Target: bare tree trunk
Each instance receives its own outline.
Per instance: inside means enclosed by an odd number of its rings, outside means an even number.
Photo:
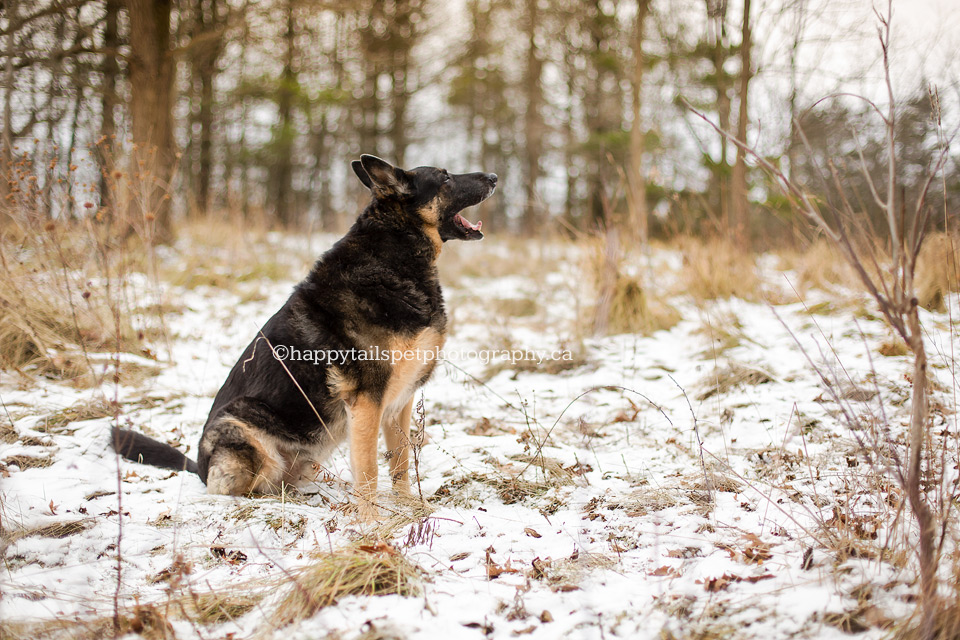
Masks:
[[[524,125],[524,184],[525,196],[523,216],[523,225],[529,233],[539,229],[542,223],[542,213],[537,186],[541,174],[540,159],[543,149],[544,125],[542,111],[543,96],[542,77],[543,62],[538,54],[537,47],[535,42],[539,18],[537,0],[526,0],[526,9],[525,22],[527,41],[527,52],[524,83],[525,100]]]
[[[790,94],[788,99],[790,122],[790,135],[787,148],[788,168],[788,176],[792,178],[796,168],[796,151],[798,144],[797,117],[798,119],[797,102],[799,94],[798,79],[799,51],[806,20],[806,0],[799,0],[796,6],[797,16],[797,23],[789,55]]]
[[[16,31],[12,26],[17,19],[18,11],[18,0],[6,0],[6,10],[9,24],[11,25],[5,39],[4,72],[3,138],[0,153],[0,205],[11,190],[10,179],[9,175],[13,161],[12,98],[15,80],[13,59],[16,42]]]
[[[706,0],[708,19],[712,20],[714,41],[712,49],[712,62],[714,74],[718,120],[721,130],[730,134],[731,105],[726,74],[724,67],[728,57],[726,49],[726,18],[727,4],[725,0]],[[723,232],[729,234],[731,228],[730,209],[730,177],[728,173],[728,142],[725,136],[721,136],[720,145],[720,157],[718,167],[714,172],[717,182],[719,213]]]
[[[564,144],[563,152],[564,156],[564,165],[567,169],[566,174],[564,208],[564,219],[573,229],[576,216],[576,205],[575,198],[577,181],[575,175],[571,169],[574,165],[576,135],[574,129],[574,118],[573,105],[577,89],[576,72],[572,49],[567,42],[563,59],[563,67],[566,78],[567,94],[566,106],[564,110],[563,138]]]
[[[926,639],[934,637],[937,615],[939,611],[938,598],[936,520],[921,489],[923,449],[928,427],[927,362],[922,330],[919,319],[917,299],[908,301],[909,307],[906,316],[909,339],[908,344],[914,356],[911,398],[911,419],[909,439],[909,456],[906,492],[910,506],[916,517],[919,529],[919,556],[922,614],[919,637]],[[908,293],[913,291],[913,285],[908,283]],[[912,278],[912,269],[908,269],[908,277]]]
[[[129,76],[131,88],[130,110],[132,139],[137,149],[132,155],[133,165],[131,171],[135,180],[139,177],[138,196],[132,203],[129,222],[137,220],[140,215],[155,219],[155,239],[165,243],[172,239],[172,223],[170,219],[169,190],[175,162],[172,113],[174,65],[170,50],[170,27],[172,0],[126,0],[130,19],[130,45]]]
[[[630,161],[628,181],[628,202],[631,220],[629,226],[631,234],[635,234],[638,240],[645,244],[648,239],[648,215],[646,197],[646,181],[643,173],[644,137],[641,112],[641,91],[643,82],[645,61],[643,55],[644,27],[649,10],[650,0],[637,0],[637,13],[634,27],[633,50],[633,74],[631,90],[632,113],[633,119],[630,132]]]
[[[206,39],[195,60],[197,74],[200,81],[200,99],[198,121],[201,131],[200,135],[196,193],[198,209],[205,214],[211,207],[210,196],[210,187],[213,163],[214,103],[214,81],[217,70],[217,65],[221,52],[222,39],[217,30],[221,29],[219,11],[219,0],[198,0],[196,8],[197,18],[202,36]]]
[[[71,134],[66,161],[66,167],[72,167],[77,144],[77,136],[79,129],[79,119],[83,101],[85,88],[84,83],[79,76],[80,72],[80,68],[74,69],[74,86],[73,84],[74,98],[72,108],[72,116],[70,128]],[[80,210],[74,209],[68,212],[71,217],[76,217]],[[67,189],[72,191],[72,186],[68,180]]]
[[[736,161],[733,169],[732,190],[732,202],[733,240],[741,247],[747,248],[750,243],[750,233],[748,191],[746,172],[746,153],[742,147],[737,147]],[[744,0],[742,34],[740,51],[741,65],[737,130],[737,139],[746,143],[748,119],[748,91],[752,72],[751,63],[752,33],[750,20],[751,0]]]
[[[269,191],[276,219],[281,225],[288,226],[294,222],[295,214],[292,192],[292,139],[293,127],[292,118],[293,112],[294,86],[296,82],[296,74],[294,70],[295,47],[294,0],[287,0],[285,8],[286,26],[284,37],[285,47],[284,65],[281,77],[281,83],[278,93],[278,120],[274,142],[274,156]]]
[[[116,134],[115,109],[118,102],[116,83],[121,70],[115,54],[109,53],[104,55],[101,70],[102,83],[101,90],[101,116],[100,139],[96,146],[96,155],[100,174],[98,184],[101,207],[112,207],[109,174],[113,170],[114,148]],[[118,27],[118,16],[120,9],[120,0],[107,0],[105,6],[105,22],[103,42],[104,48],[111,52],[117,51],[120,43]]]

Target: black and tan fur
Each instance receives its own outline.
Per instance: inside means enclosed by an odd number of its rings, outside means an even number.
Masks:
[[[323,461],[336,446],[347,438],[360,512],[366,519],[376,514],[377,465],[376,460],[378,433],[383,430],[395,490],[409,496],[409,435],[413,394],[430,376],[436,362],[425,358],[391,361],[360,359],[334,364],[276,359],[272,350],[281,346],[305,351],[431,351],[444,345],[447,321],[437,271],[437,259],[444,241],[481,239],[480,225],[469,224],[458,212],[483,201],[495,190],[496,174],[477,173],[454,175],[432,166],[403,171],[374,156],[364,155],[352,168],[374,196],[348,233],[320,258],[281,309],[261,329],[241,355],[215,399],[200,441],[196,464],[178,451],[135,432],[114,431],[114,447],[126,458],[144,463],[197,472],[212,494],[275,493],[284,483],[294,485],[314,474],[312,465]]]

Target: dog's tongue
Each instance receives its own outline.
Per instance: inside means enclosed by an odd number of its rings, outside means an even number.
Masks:
[[[465,227],[475,231],[480,231],[482,227],[482,221],[479,221],[475,224],[469,222],[469,221],[459,214],[456,215],[459,223]]]

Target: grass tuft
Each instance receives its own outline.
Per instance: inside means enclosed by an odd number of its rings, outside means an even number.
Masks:
[[[392,595],[412,596],[418,594],[417,579],[420,570],[392,547],[385,545],[366,547],[360,545],[339,550],[337,553],[319,555],[311,565],[291,577],[293,583],[277,604],[269,619],[268,627],[271,631],[311,617],[325,607],[335,604],[343,597],[353,595],[361,596]]]
[[[679,240],[678,244],[683,255],[683,268],[679,283],[680,290],[676,293],[689,295],[696,301],[733,298],[738,298],[748,301],[759,301],[765,299],[761,280],[758,274],[754,255],[724,240],[715,239],[704,242],[698,239],[686,238]]]
[[[700,381],[700,386],[704,389],[696,396],[698,401],[702,401],[717,395],[723,395],[736,388],[744,386],[755,386],[773,381],[774,377],[768,371],[752,366],[734,362],[724,367],[718,367],[710,374]]]
[[[592,250],[587,253],[587,268],[595,287],[597,299],[589,319],[591,332],[595,334],[638,334],[647,335],[672,328],[682,319],[680,313],[664,299],[653,294],[630,263],[628,256],[620,247],[617,234],[610,232],[605,239],[598,238],[592,242]]]
[[[89,520],[77,520],[75,521],[68,521],[51,524],[28,529],[17,529],[12,531],[0,530],[0,535],[9,543],[22,539],[30,537],[37,537],[61,539],[81,533],[92,526],[93,522]]]
[[[960,243],[957,238],[945,233],[936,233],[926,239],[918,258],[915,282],[917,297],[920,305],[928,310],[941,312],[946,310],[945,300],[949,293],[960,289],[960,271],[958,271],[958,258],[960,258]]]

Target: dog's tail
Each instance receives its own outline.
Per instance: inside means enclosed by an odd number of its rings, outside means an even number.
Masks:
[[[153,466],[181,471],[185,470],[192,473],[199,474],[197,463],[186,457],[183,453],[171,446],[157,441],[137,432],[111,427],[111,443],[115,450],[123,457],[132,461]]]

